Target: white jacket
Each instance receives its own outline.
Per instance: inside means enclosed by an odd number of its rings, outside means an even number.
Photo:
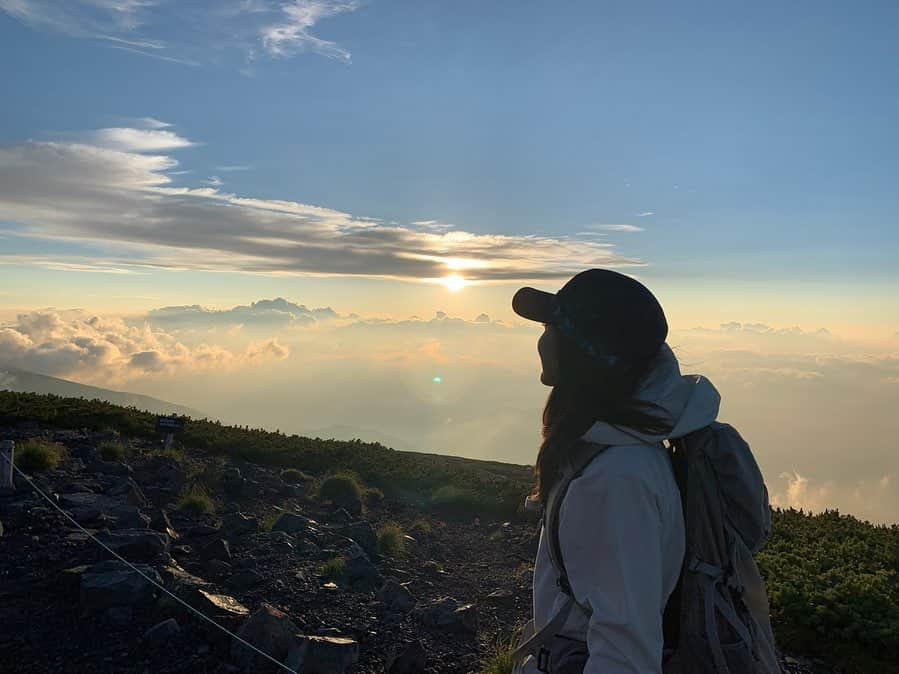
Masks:
[[[559,542],[574,597],[587,611],[575,606],[560,633],[587,642],[589,656],[584,674],[661,674],[663,642],[662,618],[665,605],[678,580],[684,555],[685,537],[680,497],[664,447],[660,443],[666,437],[675,438],[712,423],[718,414],[720,395],[711,383],[699,375],[681,375],[676,357],[665,344],[649,374],[639,386],[636,397],[661,405],[678,423],[668,436],[655,436],[597,421],[583,437],[588,440],[611,446],[597,456],[571,485],[560,506]],[[538,630],[555,615],[565,598],[556,584],[557,576],[549,557],[545,537],[541,535],[535,565],[533,595],[534,626]],[[533,657],[523,663],[524,673],[538,672]]]

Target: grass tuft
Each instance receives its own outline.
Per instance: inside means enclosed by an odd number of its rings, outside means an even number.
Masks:
[[[345,574],[346,560],[341,554],[331,558],[320,565],[318,571],[319,576],[326,580],[336,582]]]
[[[194,485],[181,497],[177,504],[178,510],[192,515],[210,514],[214,512],[215,508],[214,502],[205,489],[198,485]]]
[[[322,482],[319,488],[319,498],[325,502],[330,502],[345,508],[352,514],[361,514],[363,507],[362,495],[364,488],[354,474],[347,472],[339,472],[327,476]]]
[[[100,456],[103,461],[109,461],[120,462],[124,460],[126,453],[125,447],[120,442],[114,441],[104,441],[98,447]]]
[[[378,528],[377,533],[378,548],[380,552],[386,556],[395,558],[404,556],[406,554],[404,532],[398,523],[392,521],[388,521]]]
[[[59,444],[40,439],[29,439],[16,446],[13,459],[16,466],[21,470],[28,473],[33,473],[55,469],[66,454],[65,448]]]

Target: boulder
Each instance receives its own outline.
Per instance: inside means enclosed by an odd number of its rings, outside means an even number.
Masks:
[[[299,635],[297,639],[297,643],[290,651],[284,661],[285,665],[295,671],[300,671],[306,674],[343,674],[359,660],[359,645],[354,639],[340,637],[318,636],[307,636]]]
[[[144,641],[151,642],[162,642],[169,641],[180,633],[180,627],[177,621],[173,618],[169,618],[157,624],[145,631],[143,635]]]
[[[160,555],[168,553],[170,542],[167,535],[148,529],[125,529],[117,531],[100,533],[97,537],[101,542],[117,553],[131,561],[151,561]]]
[[[335,528],[334,531],[339,534],[345,536],[358,544],[365,552],[368,556],[373,558],[378,556],[378,545],[377,536],[371,524],[366,521],[360,521],[344,526]]]
[[[387,670],[388,674],[419,674],[425,670],[426,664],[426,653],[424,648],[420,641],[415,640],[404,649],[397,655],[389,659],[387,663]]]
[[[472,604],[463,604],[450,597],[445,597],[431,602],[416,611],[418,615],[424,625],[445,631],[476,633],[478,624],[476,606]]]
[[[157,455],[138,466],[135,472],[139,481],[146,485],[157,485],[173,493],[180,493],[186,481],[186,474],[179,462],[170,456]]]
[[[85,612],[92,612],[114,607],[129,606],[143,603],[152,599],[156,590],[153,584],[140,573],[161,584],[160,576],[152,567],[145,565],[135,565],[140,572],[134,570],[127,565],[117,560],[100,562],[86,569],[80,575],[80,605]]]
[[[297,643],[296,636],[299,628],[286,614],[266,603],[262,603],[260,607],[244,622],[237,633],[239,637],[281,663]],[[231,643],[231,656],[241,666],[251,671],[258,669],[264,672],[269,664],[266,659],[236,640]]]
[[[259,573],[252,569],[244,569],[227,578],[226,585],[230,588],[241,590],[249,589],[265,582],[265,578]]]
[[[278,519],[272,527],[272,532],[284,532],[289,534],[306,533],[312,526],[312,520],[299,514],[291,513],[283,513]]]
[[[386,606],[388,610],[404,614],[412,611],[415,605],[415,599],[409,590],[404,586],[395,578],[387,578],[377,594],[376,599]]]
[[[133,609],[129,606],[121,606],[117,607],[112,607],[105,610],[101,618],[107,623],[114,626],[122,627],[131,623],[133,619]]]
[[[224,516],[222,522],[222,528],[227,534],[238,536],[257,533],[260,529],[260,525],[257,518],[247,516],[239,512],[234,512]]]
[[[149,527],[159,532],[167,535],[172,540],[178,540],[179,536],[175,530],[171,522],[165,509],[159,509],[154,511],[149,523]]]
[[[200,550],[200,554],[203,559],[207,561],[215,560],[230,561],[231,557],[230,546],[226,540],[220,538],[216,538],[202,547]]]
[[[139,508],[133,505],[120,505],[109,511],[107,514],[115,520],[114,528],[141,529],[149,528],[150,518],[142,513]]]
[[[145,507],[148,502],[142,491],[136,482],[133,479],[130,478],[118,484],[108,491],[109,496],[114,496],[123,501],[129,505],[141,507]]]
[[[94,460],[85,469],[90,472],[119,477],[129,477],[133,472],[130,466],[124,463],[111,461]]]
[[[62,494],[59,497],[59,505],[65,509],[91,509],[100,512],[108,511],[120,505],[117,500],[105,495],[93,493],[94,492],[81,492]]]
[[[367,592],[380,588],[383,584],[383,579],[377,568],[364,554],[360,554],[346,560],[344,573],[351,588],[356,591]]]

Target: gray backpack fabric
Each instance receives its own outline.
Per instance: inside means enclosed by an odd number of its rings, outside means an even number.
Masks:
[[[769,618],[766,590],[752,556],[770,533],[771,515],[766,486],[749,446],[732,426],[716,422],[670,443],[668,450],[682,499],[685,523],[686,549],[680,580],[666,607],[664,621],[665,635],[664,674],[781,674]],[[542,522],[550,558],[558,577],[558,585],[569,599],[547,625],[535,633],[530,622],[512,656],[517,665],[530,655],[535,658],[538,671],[572,674],[582,671],[587,658],[586,643],[556,636],[576,603],[573,598],[559,544],[558,521],[561,502],[571,483],[606,446],[580,442],[568,455],[561,477],[548,496]]]

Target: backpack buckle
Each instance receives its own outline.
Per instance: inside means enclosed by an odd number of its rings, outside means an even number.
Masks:
[[[536,667],[539,672],[546,673],[550,672],[549,665],[550,667],[550,651],[545,646],[541,646],[537,653],[536,662]]]

